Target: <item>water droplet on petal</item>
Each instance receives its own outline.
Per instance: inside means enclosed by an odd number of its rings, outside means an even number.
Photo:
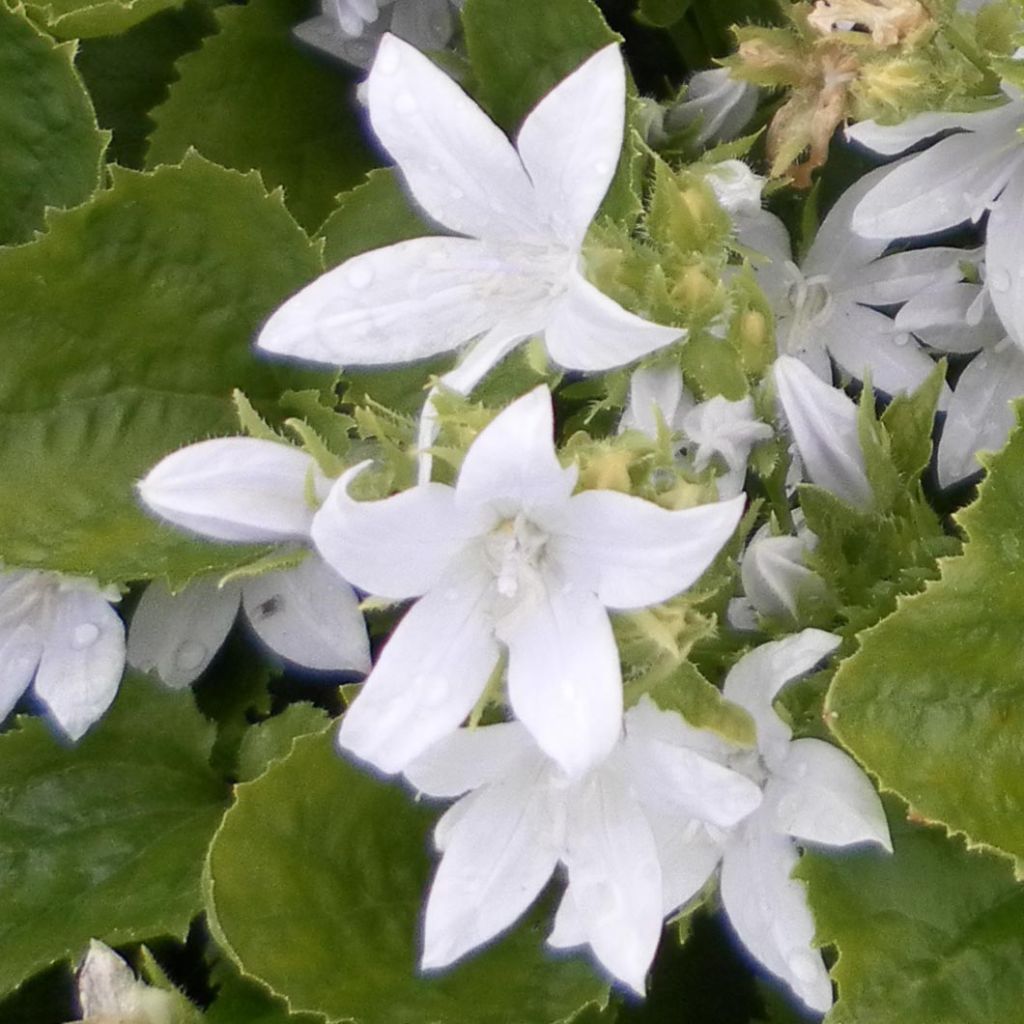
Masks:
[[[406,90],[397,94],[394,101],[394,108],[400,114],[406,115],[414,113],[418,109],[418,105],[414,95]]]
[[[357,264],[347,271],[346,277],[349,285],[354,288],[361,289],[368,287],[372,282],[375,276],[372,268],[364,261]]]
[[[183,671],[188,672],[196,670],[206,659],[208,652],[208,648],[199,642],[191,640],[186,640],[178,646],[173,657],[175,666]]]
[[[899,332],[893,335],[893,342],[895,346],[900,347],[907,345],[910,340],[910,335],[906,332]]]
[[[992,291],[1002,293],[1009,291],[1012,283],[1011,276],[1008,270],[1004,268],[997,268],[990,273],[989,284]]]
[[[76,626],[73,631],[72,638],[72,645],[75,649],[80,650],[86,649],[95,643],[98,639],[101,633],[99,626],[93,623],[83,623]]]

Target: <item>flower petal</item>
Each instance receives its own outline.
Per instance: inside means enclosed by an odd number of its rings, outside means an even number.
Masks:
[[[37,629],[31,623],[23,622],[0,632],[0,723],[6,718],[29,685],[37,669],[42,652],[42,642]]]
[[[576,467],[563,468],[558,460],[554,443],[554,426],[551,395],[546,385],[540,385],[508,406],[485,427],[469,447],[460,470],[455,490],[457,508],[465,509],[498,504],[500,514],[510,514],[535,507],[565,504],[576,484]]]
[[[132,616],[127,637],[127,661],[133,667],[144,672],[155,671],[161,681],[171,688],[181,688],[195,681],[203,673],[226,639],[238,612],[241,594],[237,584],[218,585],[217,579],[208,577],[195,580],[179,593],[173,595],[163,581],[154,581],[147,586]]]
[[[612,769],[593,774],[580,785],[569,805],[566,823],[566,864],[573,901],[594,954],[611,973],[639,994],[644,995],[646,972],[652,962],[662,931],[662,895],[661,874],[655,843],[643,812],[631,795],[626,780]]]
[[[551,236],[538,214],[534,190],[520,160],[506,136],[449,76],[413,47],[390,34],[384,34],[365,87],[372,129],[400,168],[416,201],[431,217],[458,233],[493,240],[542,241]]]
[[[927,139],[947,131],[958,129],[974,130],[980,126],[976,120],[978,114],[974,112],[928,112],[908,118],[896,125],[881,125],[873,120],[862,121],[845,129],[846,138],[881,155],[894,156],[906,151]]]
[[[337,481],[313,521],[311,535],[321,556],[339,575],[372,594],[396,600],[420,595],[437,585],[450,564],[461,554],[469,541],[484,529],[473,515],[476,510],[463,511],[456,505],[454,488],[429,482],[378,501],[356,501],[347,493],[352,480],[370,464],[365,462],[346,471]]]
[[[991,301],[1008,334],[1019,345],[1024,347],[1024,269],[1021,265],[1021,239],[1024,234],[1024,163],[1019,163],[1005,190],[992,207],[986,230],[986,278]]]
[[[683,385],[681,373],[677,366],[665,367],[640,367],[633,372],[630,379],[629,399],[620,424],[620,430],[637,429],[652,438],[657,438],[659,418],[671,431],[683,398]]]
[[[484,727],[459,729],[440,740],[406,767],[403,774],[417,790],[431,797],[452,798],[490,783],[513,771],[516,763],[527,757],[538,757],[537,749],[525,728],[519,722],[506,722]]]
[[[723,693],[727,699],[745,708],[753,718],[757,729],[758,747],[772,768],[784,760],[792,732],[771,707],[775,697],[788,682],[807,673],[836,649],[841,641],[838,636],[816,629],[806,629],[785,639],[760,645],[740,659],[729,672],[724,682]]]
[[[686,589],[700,577],[732,535],[744,510],[745,496],[682,510],[668,510],[639,498],[608,490],[589,490],[573,496],[549,544],[552,555],[564,567],[569,578],[591,587],[605,606],[617,609],[637,608],[659,603]]]
[[[774,365],[773,376],[782,409],[809,478],[855,507],[868,509],[874,502],[873,491],[867,478],[857,425],[857,407],[842,391],[821,380],[807,367],[794,357],[780,356]]]
[[[497,662],[500,653],[484,605],[487,581],[472,578],[440,586],[420,599],[395,628],[360,693],[343,718],[338,736],[339,746],[387,773],[396,773],[461,724],[479,698]]]
[[[517,149],[533,184],[539,208],[556,236],[569,248],[577,251],[614,176],[622,146],[625,115],[625,70],[618,46],[613,44],[598,51],[549,92],[526,117],[517,139]]]
[[[956,135],[942,140],[923,153],[916,154],[898,167],[863,198],[853,214],[852,225],[854,231],[869,238],[892,239],[931,234],[980,217],[989,203],[997,196],[1020,163],[1019,141],[1012,134],[1006,141],[976,137],[973,133]]]
[[[554,307],[544,331],[546,347],[552,360],[566,369],[599,372],[627,364],[686,337],[688,332],[683,328],[655,324],[628,311],[587,281],[576,268],[570,272],[566,293]]]
[[[512,709],[540,747],[571,777],[578,777],[609,754],[620,737],[622,726],[622,685],[618,651],[606,611],[591,593],[550,583],[531,608],[523,608],[499,622],[498,635],[509,646],[508,689]]]
[[[1007,333],[989,301],[982,300],[982,286],[963,282],[939,284],[919,293],[909,300],[898,312],[895,319],[895,330],[914,334],[925,344],[940,351],[961,354],[969,354],[998,344]],[[979,320],[975,323],[969,322],[972,308],[978,311]]]
[[[699,821],[681,819],[678,815],[661,813],[645,805],[644,812],[656,844],[662,877],[662,911],[667,915],[685,904],[701,890],[721,860],[723,847],[721,841],[714,839],[706,828]]]
[[[762,965],[785,982],[812,1009],[824,1014],[832,1004],[832,987],[821,957],[812,947],[815,928],[803,885],[790,877],[799,859],[793,841],[772,832],[757,817],[742,826],[724,853],[721,874],[721,897],[730,921],[742,943]]]
[[[558,814],[545,783],[548,768],[538,758],[531,771],[512,774],[464,798],[465,809],[446,837],[443,857],[434,878],[426,906],[422,966],[426,969],[445,967],[510,926],[533,902],[551,877],[558,860]]]
[[[242,584],[242,598],[247,617],[257,635],[271,650],[299,665],[321,671],[353,671],[363,673],[370,671],[370,653],[366,625],[353,589],[315,554],[311,554],[298,567],[264,574],[247,580]]]
[[[73,740],[77,740],[109,707],[117,691],[125,666],[125,634],[123,622],[105,598],[98,593],[82,589],[73,589],[58,593],[53,619],[35,678],[34,692],[47,707],[62,731]]]
[[[1008,341],[1002,345],[981,353],[971,361],[960,376],[948,407],[937,452],[937,470],[940,487],[946,488],[979,471],[981,466],[976,457],[979,451],[997,451],[1003,447],[1017,420],[1010,402],[1024,394],[1024,352]]]
[[[408,240],[352,257],[312,282],[278,308],[263,327],[256,345],[265,351],[342,366],[402,363],[450,351],[517,315],[536,316],[539,325],[544,320],[538,311],[550,305],[545,285],[527,265],[511,262],[499,247],[475,239],[426,237]]]
[[[313,459],[306,453],[287,445],[259,439],[235,437],[202,441],[173,452],[158,463],[138,485],[139,496],[152,511],[176,525],[220,541],[257,542],[308,538],[314,510],[308,500],[309,481],[322,486],[323,479]]]
[[[832,846],[844,846],[857,843],[874,842],[891,852],[892,846],[886,817],[877,793],[866,775],[849,755],[828,743],[808,737],[791,742],[785,760],[776,770],[765,791],[765,811],[772,826],[776,831],[802,840]]]
[[[859,303],[874,306],[884,306],[904,302],[927,289],[937,285],[957,283],[962,277],[961,262],[968,258],[968,252],[962,249],[947,247],[932,247],[884,256],[855,271],[852,277],[842,284],[843,290]]]

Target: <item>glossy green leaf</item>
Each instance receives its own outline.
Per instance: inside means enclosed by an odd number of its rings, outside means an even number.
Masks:
[[[8,563],[96,574],[111,581],[170,573],[186,577],[206,565],[224,565],[226,557],[139,514],[134,482],[162,455],[185,443],[219,433],[235,433],[231,392],[237,385],[258,403],[276,397],[284,388],[320,385],[330,378],[256,358],[250,345],[256,328],[278,303],[318,273],[317,252],[275,196],[267,196],[257,178],[227,171],[192,155],[180,166],[145,174],[116,170],[113,187],[78,209],[50,216],[47,234],[29,245],[0,252],[0,344],[4,352],[4,372],[0,381],[0,416],[5,417],[0,466],[20,489],[7,486],[0,504],[0,559]],[[251,559],[252,551],[235,551],[226,562]]]
[[[200,880],[204,853],[226,805],[226,789],[208,765],[214,730],[197,711],[189,692],[173,693],[142,679],[128,678],[108,715],[74,748],[53,737],[42,719],[20,719],[16,729],[0,737],[0,858],[4,911],[0,919],[0,992],[6,992],[39,969],[65,957],[78,958],[92,936],[114,945],[166,934],[183,935],[201,906]]]
[[[59,39],[72,40],[116,35],[128,30],[164,10],[180,7],[185,0],[43,0],[28,6],[30,14],[43,25],[49,33]]]
[[[941,563],[941,579],[928,585],[923,593],[901,600],[895,613],[859,637],[861,649],[839,668],[829,694],[827,710],[834,732],[886,786],[902,795],[919,815],[967,833],[974,841],[994,845],[1019,859],[1024,857],[1024,631],[1024,591],[1018,583],[1024,572],[1024,544],[1019,526],[1024,499],[1024,433],[1019,428],[1004,451],[990,461],[991,470],[977,502],[956,518],[969,537],[962,556]]]
[[[902,820],[904,808],[893,800],[889,805],[895,853],[891,856],[875,850],[805,853],[796,872],[807,884],[819,942],[837,946],[839,958],[831,973],[838,984],[838,1000],[826,1019],[827,1024],[992,1024],[1019,1020],[1024,982],[1024,888],[1015,882],[1010,866],[994,856],[965,850],[962,841],[945,837],[941,830],[916,826]]]
[[[45,207],[71,207],[87,199],[99,183],[100,164],[107,137],[98,128],[90,99],[73,65],[74,48],[69,45],[59,45],[35,27],[22,10],[0,5],[0,140],[0,245],[25,241],[42,225]]]
[[[421,910],[430,875],[429,832],[438,812],[415,803],[409,791],[377,780],[337,756],[332,731],[299,739],[289,755],[253,782],[238,786],[236,804],[228,814],[210,850],[207,879],[208,911],[215,936],[244,970],[286,998],[294,1011],[321,1012],[331,1019],[357,1020],[361,1024],[434,1024],[440,1020],[466,1024],[541,1024],[564,1020],[589,1001],[603,1001],[608,989],[581,960],[550,957],[543,949],[544,928],[535,916],[488,950],[428,980],[420,975],[416,965]]]
[[[156,124],[147,156],[148,166],[178,161],[192,146],[214,161],[239,170],[258,169],[268,187],[283,186],[287,205],[308,229],[316,228],[332,209],[335,195],[358,182],[375,161],[367,148],[349,77],[312,59],[291,37],[291,28],[308,11],[306,0],[253,0],[244,6],[226,5],[215,12],[221,31],[207,39],[200,50],[178,62],[179,79],[171,86],[169,98],[151,114]]]

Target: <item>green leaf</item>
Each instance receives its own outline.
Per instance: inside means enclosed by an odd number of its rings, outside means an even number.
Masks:
[[[475,77],[477,98],[502,127],[511,131],[545,94],[596,51],[620,39],[608,26],[593,0],[518,0],[513,5],[504,0],[468,0],[463,12],[463,23],[467,48]]]
[[[190,920],[201,908],[200,880],[204,853],[225,809],[227,791],[208,765],[214,730],[197,711],[189,694],[158,689],[151,682],[129,677],[108,715],[74,748],[52,737],[42,719],[19,719],[17,729],[0,737],[0,862],[4,883],[4,912],[0,919],[0,992],[9,991],[38,969],[64,958],[80,956],[91,937],[112,944],[127,943],[165,934],[185,935]]]
[[[1020,510],[1024,502],[1024,432],[1018,428],[1004,451],[994,458],[977,502],[956,518],[970,538],[961,557],[941,562],[941,579],[928,585],[923,593],[901,600],[895,613],[859,637],[861,650],[840,666],[829,693],[827,708],[833,731],[883,783],[904,797],[921,817],[967,833],[974,842],[990,844],[1019,859],[1024,858],[1024,679],[1019,668],[1024,661],[1024,593],[1016,583],[1024,567],[1024,550],[1020,530]]]
[[[226,171],[192,154],[179,166],[144,175],[114,168],[114,186],[73,211],[50,214],[47,233],[34,243],[0,252],[0,344],[4,352],[4,373],[0,383],[0,415],[5,418],[0,464],[25,483],[17,494],[8,486],[0,503],[0,559],[12,564],[95,574],[107,580],[146,578],[178,568],[183,579],[205,566],[252,561],[253,549],[216,552],[139,514],[134,483],[160,456],[186,442],[233,431],[232,388],[241,386],[257,404],[275,398],[284,388],[323,385],[330,377],[276,365],[252,354],[251,336],[272,309],[319,272],[317,252],[275,196],[267,196],[256,177]]]
[[[238,776],[240,781],[251,781],[261,775],[271,764],[284,758],[290,753],[294,741],[301,736],[323,731],[330,722],[324,710],[307,703],[298,703],[289,706],[279,714],[247,730],[243,738],[239,755]]]
[[[553,958],[543,950],[544,930],[535,916],[488,950],[429,979],[421,976],[416,964],[421,909],[429,883],[428,835],[436,812],[416,804],[408,791],[378,781],[338,757],[331,732],[299,739],[289,755],[253,782],[238,786],[237,799],[211,847],[207,875],[208,911],[215,936],[246,973],[259,979],[288,1000],[293,1011],[321,1012],[331,1019],[355,1019],[361,1024],[433,1024],[439,1020],[470,1024],[540,1024],[563,1020],[589,1001],[604,1001],[608,990],[580,960]]]
[[[285,188],[285,201],[300,222],[312,231],[331,212],[336,194],[359,181],[374,160],[366,146],[346,77],[314,60],[295,43],[290,30],[307,12],[307,0],[253,0],[243,6],[225,5],[215,12],[221,31],[206,40],[200,50],[178,61],[179,80],[171,86],[168,100],[151,114],[156,124],[147,157],[147,165],[178,162],[191,146],[218,163],[240,170],[258,169],[268,186]]]
[[[432,227],[411,201],[400,176],[393,168],[370,171],[364,182],[338,197],[336,207],[321,227],[319,234],[324,240],[324,262],[329,269],[355,255],[417,237],[444,233],[442,229]]]
[[[22,8],[12,10],[0,4],[0,147],[0,244],[25,242],[42,224],[46,207],[70,207],[82,202],[98,187],[101,162],[107,137],[100,131],[87,93],[73,66],[74,46],[56,44],[29,21]]]
[[[211,970],[211,980],[216,987],[215,999],[205,1014],[206,1024],[323,1024],[323,1018],[318,1015],[304,1014],[290,1014],[286,1003],[282,998],[272,995],[266,987],[252,979],[243,977],[227,957],[221,957]]]
[[[59,39],[69,40],[118,35],[141,23],[163,10],[180,7],[185,0],[45,0],[39,4],[29,4],[28,9],[31,16],[40,22],[47,32]]]
[[[693,0],[639,0],[637,15],[642,22],[654,27],[667,27],[672,25],[684,16],[693,3]]]
[[[83,40],[78,47],[75,64],[91,95],[99,124],[114,133],[107,154],[108,159],[124,166],[139,169],[143,167],[147,138],[153,127],[149,111],[166,98],[168,86],[176,78],[175,62],[186,53],[198,47],[203,37],[216,30],[216,22],[209,6],[201,0],[187,0],[181,8],[164,10],[120,35]]]
[[[819,943],[836,945],[840,956],[832,972],[838,984],[838,1001],[827,1017],[828,1024],[995,1024],[1019,1019],[1024,980],[1024,888],[1015,883],[1010,866],[994,857],[966,851],[960,841],[946,838],[939,830],[922,828],[903,821],[903,807],[892,801],[889,806],[894,848],[893,856],[874,850],[844,851],[840,854],[805,853],[795,873],[806,881]]]

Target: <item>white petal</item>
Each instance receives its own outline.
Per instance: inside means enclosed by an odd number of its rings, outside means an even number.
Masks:
[[[437,798],[452,798],[495,781],[513,770],[513,766],[525,757],[536,756],[537,749],[525,728],[519,722],[507,722],[484,727],[459,729],[439,741],[407,766],[403,774],[418,791]]]
[[[895,156],[938,134],[954,129],[975,127],[973,119],[977,117],[976,113],[956,112],[928,112],[908,118],[896,125],[880,125],[874,120],[862,121],[845,129],[847,138],[881,155]]]
[[[448,76],[418,50],[387,33],[382,39],[367,84],[367,97],[372,129],[399,166],[417,203],[434,219],[461,234],[493,240],[542,240],[549,236],[538,214],[533,188],[517,154],[504,134]]]
[[[230,583],[220,588],[216,578],[208,577],[194,581],[178,594],[172,594],[164,582],[156,581],[147,586],[134,612],[128,629],[127,660],[132,667],[144,672],[154,671],[163,683],[173,688],[181,688],[195,681],[205,670],[226,639],[237,614],[241,595],[239,585]]]
[[[996,345],[1005,335],[1006,331],[989,301],[981,301],[983,286],[962,282],[940,284],[919,293],[908,301],[898,312],[895,321],[895,330],[914,334],[926,344],[943,352],[967,354]],[[980,318],[977,323],[969,323],[972,309],[978,310]]]
[[[599,372],[627,364],[686,337],[686,329],[655,324],[628,311],[587,281],[577,269],[572,269],[566,292],[555,306],[544,331],[546,347],[552,360],[566,369]]]
[[[731,140],[738,137],[755,112],[758,100],[758,89],[749,83],[731,78],[729,68],[716,68],[695,73],[688,81],[684,101],[665,113],[666,130],[675,131],[698,121],[700,126],[695,142],[699,146]]]
[[[656,846],[645,817],[619,773],[610,770],[596,773],[581,784],[569,805],[566,826],[566,863],[575,906],[595,955],[612,974],[642,996],[645,991],[645,978],[660,939],[662,922],[662,886]]]
[[[763,536],[752,541],[741,561],[741,579],[744,591],[758,613],[765,616],[783,619],[796,619],[801,596],[824,590],[824,581],[805,565],[808,549],[805,541],[799,537],[787,536]]]
[[[942,284],[953,284],[962,278],[961,263],[968,255],[965,250],[947,247],[934,247],[892,254],[876,260],[856,271],[852,278],[842,284],[843,290],[857,302],[867,305],[882,306],[904,302],[927,289]]]
[[[538,204],[554,233],[569,249],[577,250],[614,176],[622,144],[625,113],[625,72],[618,46],[613,44],[597,52],[548,93],[527,116],[517,137],[517,149],[532,180]]]
[[[657,436],[659,415],[666,426],[671,430],[683,396],[683,384],[680,369],[674,367],[640,367],[631,374],[629,400],[623,415],[620,429],[636,429],[653,438]]]
[[[702,753],[722,763],[726,763],[739,749],[713,731],[692,726],[679,713],[660,709],[648,695],[644,695],[625,714],[625,727],[628,738],[645,742],[655,741]]]
[[[788,356],[779,356],[774,366],[773,375],[780,403],[809,477],[816,484],[827,489],[855,507],[866,508],[873,504],[873,492],[867,478],[857,428],[857,407],[844,393],[821,380],[799,360]]]
[[[535,321],[520,318],[501,322],[491,329],[463,355],[458,364],[440,378],[440,383],[459,394],[468,395],[493,367],[497,365],[519,342],[538,331],[542,325],[540,320]]]
[[[667,510],[639,498],[608,490],[591,490],[575,495],[548,546],[553,556],[564,566],[569,578],[594,589],[605,606],[618,609],[637,608],[659,603],[689,587],[700,577],[732,535],[744,510],[744,496],[682,510]]]
[[[27,621],[10,628],[4,629],[0,635],[0,723],[6,718],[31,682],[40,660],[43,645],[38,629]]]
[[[723,847],[721,841],[714,839],[706,828],[696,820],[686,821],[678,816],[661,813],[644,805],[644,812],[655,840],[662,876],[662,908],[664,914],[669,914],[686,903],[702,889],[721,859]]]
[[[410,762],[460,725],[478,700],[498,660],[499,649],[484,609],[486,583],[475,578],[438,588],[421,598],[394,629],[364,687],[344,716],[338,736],[338,745],[389,774],[403,770]]]
[[[151,510],[174,524],[218,540],[246,542],[273,541],[308,537],[314,511],[308,500],[309,483],[322,488],[324,480],[313,459],[303,451],[267,440],[236,437],[203,441],[181,449],[163,458],[137,486],[141,499]]]
[[[732,926],[745,946],[766,968],[785,982],[812,1009],[824,1014],[832,1004],[832,986],[820,955],[811,948],[815,929],[802,884],[790,877],[798,859],[793,841],[760,826],[756,819],[742,827],[725,851],[721,874],[721,897]]]
[[[988,221],[986,235],[986,277],[990,298],[1007,332],[1019,346],[1024,346],[1024,268],[1021,263],[1021,240],[1024,235],[1024,164],[1019,164],[1005,191],[993,205]]]
[[[897,168],[863,198],[853,214],[853,230],[866,237],[888,239],[931,234],[980,217],[986,207],[999,193],[1020,162],[1019,141],[1012,138],[998,145],[986,145],[990,140],[970,134],[960,134],[942,140],[926,151],[915,155]]]
[[[139,1009],[140,991],[146,988],[135,976],[128,964],[108,946],[93,938],[77,974],[77,985],[79,1004],[85,1022],[94,1021],[115,1021],[126,1020]]]
[[[565,890],[554,919],[552,930],[546,941],[549,946],[556,949],[567,949],[583,945],[588,942],[586,927],[580,915],[572,894],[572,886],[568,885]]]
[[[379,501],[356,501],[347,493],[351,481],[369,464],[365,462],[346,471],[335,484],[313,521],[311,535],[320,554],[339,575],[372,594],[396,600],[421,595],[437,584],[448,567],[458,558],[470,540],[485,529],[472,514],[456,507],[454,488],[435,483],[423,484]]]
[[[277,309],[263,327],[256,345],[265,351],[343,366],[403,363],[456,349],[511,316],[534,317],[538,330],[544,319],[540,311],[549,305],[546,281],[526,264],[511,262],[502,248],[476,239],[428,237],[411,239],[353,257],[313,281]],[[530,324],[521,336],[530,333]]]
[[[727,675],[723,689],[724,697],[743,707],[750,713],[756,723],[759,748],[771,767],[780,763],[787,752],[791,731],[774,711],[772,705],[775,697],[788,682],[807,673],[832,653],[842,641],[838,636],[816,629],[806,629],[785,639],[760,645],[740,659]]]
[[[785,761],[778,767],[765,792],[765,812],[774,830],[801,840],[833,846],[872,842],[891,852],[892,846],[885,814],[878,796],[869,779],[849,755],[828,743],[809,738],[796,740],[790,744]]]
[[[554,444],[554,427],[551,394],[543,384],[509,405],[474,439],[467,452],[460,470],[455,491],[457,507],[464,509],[495,504],[501,506],[507,514],[540,506],[565,504],[576,482],[576,468],[563,468],[558,460]]]
[[[605,757],[617,743],[622,729],[622,685],[618,652],[605,608],[590,593],[550,584],[530,608],[522,608],[499,623],[499,637],[509,646],[508,683],[509,699],[516,717],[525,725],[540,748],[571,777],[578,777]]]
[[[538,760],[530,771],[511,775],[464,798],[465,808],[447,837],[443,858],[433,881],[425,910],[423,968],[428,969],[446,966],[509,927],[527,909],[548,882],[557,863],[559,850],[556,840],[558,811],[549,795],[546,766]]]
[[[731,827],[758,808],[761,802],[761,788],[748,778],[693,750],[652,739],[643,739],[627,734],[625,748],[632,786],[645,806],[651,806],[665,813],[676,813],[685,818],[695,818],[720,827]]]
[[[47,707],[60,728],[73,740],[77,740],[106,710],[114,699],[124,670],[126,650],[123,622],[105,598],[98,593],[75,589],[61,592],[57,598],[52,625],[47,637],[35,679],[34,692]]]
[[[828,324],[827,346],[829,351],[841,368],[857,379],[863,379],[870,371],[872,386],[890,395],[913,393],[934,370],[935,364],[914,338],[895,330],[893,321],[880,312],[853,304],[847,304],[838,308]]]
[[[937,469],[940,486],[945,488],[981,470],[975,455],[980,451],[997,451],[1003,447],[1016,421],[1010,402],[1024,395],[1024,354],[1011,342],[981,353],[970,363],[961,375],[949,404],[937,452]]]
[[[364,673],[370,670],[370,654],[366,625],[353,588],[314,554],[310,554],[298,567],[265,574],[246,580],[242,587],[242,598],[247,617],[260,639],[278,654],[301,666],[322,671],[354,671]]]

